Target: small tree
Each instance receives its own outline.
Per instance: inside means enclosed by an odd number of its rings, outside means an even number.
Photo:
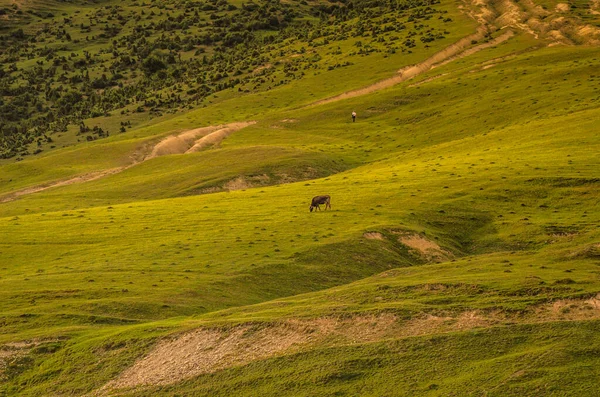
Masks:
[[[143,61],[142,66],[143,71],[144,70],[145,74],[149,76],[150,75],[154,74],[159,71],[166,68],[166,66],[164,62],[158,58],[154,56],[150,56]]]

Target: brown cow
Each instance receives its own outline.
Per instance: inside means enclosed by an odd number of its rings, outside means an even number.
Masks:
[[[312,212],[314,208],[316,212],[317,208],[320,212],[320,206],[321,204],[325,204],[325,211],[327,208],[331,209],[330,200],[330,196],[328,195],[324,195],[322,196],[315,196],[312,200],[310,208],[310,212]]]

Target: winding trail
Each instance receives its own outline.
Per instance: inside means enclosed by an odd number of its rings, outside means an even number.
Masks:
[[[68,179],[51,183],[39,185],[16,191],[0,197],[0,203],[6,203],[17,199],[22,196],[40,192],[48,189],[80,183],[96,180],[101,178],[121,172],[126,169],[136,164],[105,170],[93,172],[81,175]]]
[[[400,69],[395,76],[378,82],[366,87],[350,91],[328,98],[320,100],[308,105],[308,107],[316,106],[351,98],[368,94],[402,83],[426,72],[436,67],[441,66],[453,61],[473,54],[487,48],[495,46],[509,39],[514,36],[514,32],[508,30],[501,35],[483,44],[475,45],[472,42],[477,42],[485,38],[488,29],[481,25],[476,32],[461,39],[455,43],[434,54],[423,62]]]

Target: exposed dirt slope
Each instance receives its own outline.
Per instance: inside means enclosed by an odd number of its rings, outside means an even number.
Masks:
[[[257,123],[253,121],[248,122],[234,123],[219,127],[217,130],[197,140],[194,145],[184,152],[189,153],[197,152],[205,148],[212,146],[218,145],[221,141],[234,132],[248,126]]]
[[[465,5],[470,15],[481,23],[496,28],[511,28],[523,31],[532,35],[536,38],[547,42],[551,45],[563,44],[568,45],[580,44],[591,45],[600,45],[600,28],[593,25],[587,24],[573,14],[569,14],[570,6],[565,3],[558,3],[554,10],[545,9],[531,0],[516,1],[512,0],[465,0]],[[595,15],[597,1],[590,5],[589,14]]]
[[[441,248],[438,244],[419,235],[413,234],[401,234],[398,239],[401,243],[409,247],[431,262],[440,262],[448,260],[454,257],[452,253],[446,250]]]
[[[209,134],[219,127],[214,126],[210,126],[186,131],[178,135],[172,135],[162,140],[153,148],[152,152],[148,155],[148,159],[165,155],[185,153],[191,147],[195,144],[196,140]]]
[[[229,329],[208,329],[202,328],[166,339],[158,343],[150,353],[94,394],[98,396],[109,395],[116,389],[172,384],[195,376],[249,363],[253,361],[297,352],[316,346],[331,346],[370,342],[393,338],[401,338],[466,330],[476,328],[519,323],[538,323],[558,321],[574,321],[596,319],[600,318],[600,296],[585,300],[563,300],[532,307],[529,311],[519,314],[496,311],[485,312],[480,310],[451,313],[422,314],[409,320],[402,319],[390,313],[339,318],[328,317],[312,319],[292,319],[273,324],[239,326]],[[446,285],[426,284],[422,288],[432,290],[445,289]]]
[[[0,346],[0,383],[6,378],[6,370],[10,365],[13,362],[25,357],[30,353],[32,349],[45,344],[50,344],[61,341],[59,339],[48,339],[37,339],[8,343]]]
[[[151,153],[144,160],[166,155],[192,153],[207,147],[217,145],[225,138],[232,133],[248,126],[257,123],[254,121],[241,122],[224,125],[204,127],[187,131],[176,135],[172,135],[162,140],[153,148]]]

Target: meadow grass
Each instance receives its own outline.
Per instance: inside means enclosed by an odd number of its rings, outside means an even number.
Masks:
[[[530,39],[518,38],[428,73],[445,75],[416,87],[410,82],[366,96],[309,108],[301,106],[370,81],[343,68],[265,93],[230,98],[102,141],[57,150],[39,158],[2,166],[2,193],[91,171],[127,165],[133,152],[169,133],[203,125],[253,119],[259,123],[231,134],[219,147],[193,154],[159,157],[98,180],[51,189],[0,204],[0,281],[1,343],[28,340],[46,341],[20,361],[12,362],[0,395],[81,395],[101,387],[150,350],[157,339],[200,326],[226,327],[250,323],[272,324],[289,319],[392,313],[405,321],[421,316],[474,311],[520,314],[560,299],[587,299],[598,294],[599,186],[596,125],[599,116],[600,82],[596,75],[598,49],[554,47],[534,49]],[[510,324],[458,332],[334,346],[325,345],[199,376],[171,386],[125,391],[121,395],[467,395],[594,395],[598,321],[519,322],[517,315]],[[418,234],[438,244],[455,259],[432,264],[398,242],[398,232]],[[353,72],[368,64],[377,69],[372,81],[393,73],[392,63],[368,56]],[[309,213],[310,197],[319,194],[332,195],[332,211]],[[241,176],[250,184],[244,189],[205,194],[212,188],[222,189]],[[382,240],[365,239],[365,232],[380,232]],[[408,64],[436,50],[432,48],[407,60]],[[360,114],[355,124],[348,119],[352,108]],[[494,67],[481,67],[494,58]]]

